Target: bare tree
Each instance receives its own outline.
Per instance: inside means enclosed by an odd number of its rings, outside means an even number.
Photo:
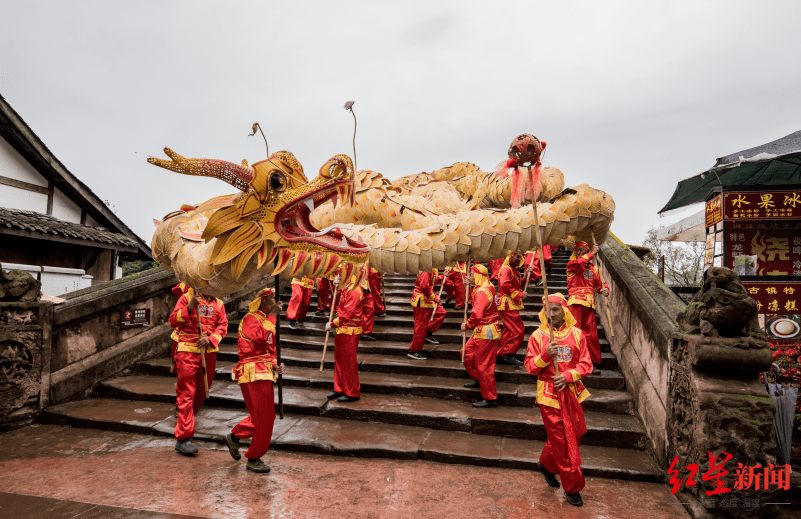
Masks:
[[[651,252],[642,259],[650,269],[656,273],[658,269],[659,257],[664,255],[665,273],[665,283],[669,285],[692,286],[700,286],[703,274],[703,259],[705,247],[705,242],[682,242],[662,241],[657,238],[657,233],[663,226],[658,228],[652,227],[647,231],[645,240],[642,245],[651,249]]]

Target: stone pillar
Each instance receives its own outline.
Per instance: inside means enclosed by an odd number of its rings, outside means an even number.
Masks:
[[[670,457],[669,464],[678,455],[679,478],[686,479],[690,472],[684,466],[697,463],[696,486],[682,486],[709,508],[732,517],[750,517],[773,512],[764,503],[777,501],[778,492],[774,483],[769,490],[735,489],[737,463],[746,467],[761,465],[758,473],[763,476],[765,467],[776,463],[776,449],[773,419],[774,405],[759,378],[759,373],[768,370],[773,360],[766,340],[756,336],[734,337],[721,337],[676,333],[673,338],[669,383],[669,425],[668,436]],[[710,468],[709,451],[717,458],[723,451],[733,457],[722,467],[729,473],[721,478],[732,491],[709,496],[706,491],[714,491],[713,481],[704,481],[702,477]],[[742,506],[743,499],[760,499],[762,506],[750,512]],[[740,504],[736,507],[722,506],[725,498],[730,504],[732,499],[738,499]],[[715,506],[707,506],[714,499]]]
[[[0,304],[0,430],[15,428],[32,422],[49,402],[50,358],[51,351],[52,303],[46,302],[2,302]]]

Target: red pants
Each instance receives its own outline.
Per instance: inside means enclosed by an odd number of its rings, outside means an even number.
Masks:
[[[185,440],[193,437],[194,431],[195,416],[199,411],[205,399],[205,390],[203,380],[203,372],[200,354],[180,351],[176,353],[176,367],[178,379],[176,390],[178,413],[175,436],[179,440]],[[208,385],[211,389],[216,366],[217,352],[210,352],[205,354],[206,360]]]
[[[573,304],[568,307],[577,322],[577,326],[581,329],[586,339],[592,362],[597,364],[601,362],[601,353],[597,330],[596,315],[594,309],[583,305]]]
[[[456,308],[463,308],[465,303],[465,287],[460,273],[456,271],[450,271],[444,288],[448,299],[454,299]]]
[[[496,362],[496,355],[498,347],[498,340],[479,339],[470,337],[465,346],[464,365],[468,374],[471,378],[479,382],[482,397],[486,400],[497,400],[496,383],[494,374]]]
[[[296,284],[292,284],[292,295],[287,310],[287,319],[304,321],[310,304],[312,289],[308,289]]]
[[[320,311],[326,310],[330,308],[330,284],[328,279],[324,278],[320,278],[318,282],[318,286],[317,290],[318,294],[317,306],[317,310]]]
[[[414,327],[413,338],[410,347],[410,352],[416,352],[422,350],[427,333],[428,332],[434,333],[439,329],[444,321],[446,315],[446,311],[441,305],[437,305],[436,311],[434,314],[434,319],[430,321],[433,309],[431,308],[413,307],[414,317]]]
[[[586,484],[580,467],[573,468],[569,459],[561,410],[543,405],[539,405],[548,439],[539,459],[541,465],[550,472],[559,474],[564,491],[572,493],[581,491]],[[581,445],[581,436],[576,436],[577,444]]]
[[[382,295],[381,286],[381,281],[379,277],[370,275],[369,280],[370,290],[374,303],[375,313],[382,314],[386,312],[385,305]]]
[[[360,388],[357,355],[357,351],[360,335],[335,334],[335,346],[334,391],[344,394],[351,397],[360,397]]]
[[[374,328],[375,314],[376,312],[373,299],[368,291],[365,295],[362,310],[362,333],[365,334],[372,333]]]
[[[520,349],[524,337],[525,329],[519,310],[499,310],[499,316],[503,323],[503,327],[498,351],[498,355],[515,354]]]
[[[239,439],[252,438],[251,445],[244,455],[249,459],[258,459],[268,451],[275,421],[275,407],[273,382],[269,380],[259,380],[254,382],[239,384],[249,415],[230,431]]]

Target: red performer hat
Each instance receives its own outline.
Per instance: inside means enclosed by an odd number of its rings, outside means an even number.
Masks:
[[[488,276],[488,269],[483,264],[477,263],[472,266],[471,270],[472,272],[486,276]]]
[[[576,325],[576,320],[567,307],[568,302],[562,293],[554,293],[549,295],[547,303],[556,303],[561,305],[564,313],[564,323],[570,328]],[[546,316],[546,305],[543,304],[543,307],[539,314],[540,322],[541,322],[540,329],[547,332],[548,328]],[[545,298],[543,296],[543,303],[545,302]]]
[[[275,296],[275,287],[269,287],[261,290],[258,295],[248,306],[249,312],[254,313],[258,311],[261,305],[261,298],[268,295]]]
[[[590,248],[586,242],[578,241],[576,241],[574,245],[574,251],[576,247],[583,247],[587,249],[589,249]]]

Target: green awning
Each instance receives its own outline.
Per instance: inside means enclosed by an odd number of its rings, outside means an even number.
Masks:
[[[715,186],[754,186],[801,185],[801,152],[795,152],[758,160],[759,155],[751,159],[735,164],[712,169],[679,182],[670,200],[659,212],[661,213],[704,201],[706,197]]]

